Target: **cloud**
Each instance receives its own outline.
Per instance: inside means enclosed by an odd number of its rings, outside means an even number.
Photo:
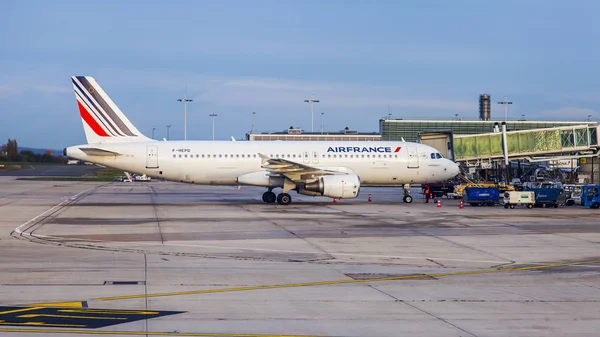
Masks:
[[[566,121],[583,121],[587,120],[589,115],[592,120],[598,120],[600,116],[599,112],[592,109],[585,108],[571,107],[562,107],[555,109],[547,110],[535,113],[538,118],[545,120],[545,119],[552,120],[558,119]]]
[[[217,81],[222,84],[206,90],[194,99],[220,106],[247,106],[288,108],[297,107],[304,104],[304,100],[310,98],[314,94],[316,99],[320,99],[319,107],[328,108],[351,108],[372,109],[390,106],[396,107],[425,109],[474,111],[477,107],[477,101],[455,100],[445,99],[441,97],[418,95],[413,94],[410,89],[394,86],[381,86],[328,82],[310,82],[257,78],[234,78]],[[198,87],[207,88],[203,83],[197,83]]]

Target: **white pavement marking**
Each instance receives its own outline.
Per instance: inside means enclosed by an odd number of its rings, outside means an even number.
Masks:
[[[56,210],[62,207],[66,204],[74,200],[75,200],[83,194],[88,192],[98,187],[97,185],[93,187],[78,193],[70,197],[67,197],[62,201],[60,203],[45,211],[17,227],[13,231],[13,233],[17,233],[20,236],[32,237],[33,235],[30,233],[23,230],[27,230],[32,223],[45,216],[49,215]],[[44,235],[39,235],[42,236]],[[43,236],[46,237],[48,236]]]

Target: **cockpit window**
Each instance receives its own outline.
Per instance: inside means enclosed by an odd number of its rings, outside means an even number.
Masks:
[[[443,158],[441,154],[439,153],[434,154],[437,156],[435,157],[439,159]]]
[[[435,153],[431,153],[430,157],[431,155],[431,159],[435,159],[436,158]]]

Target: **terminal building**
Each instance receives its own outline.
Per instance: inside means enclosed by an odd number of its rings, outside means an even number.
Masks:
[[[307,132],[299,128],[290,127],[289,129],[279,132],[249,133],[246,135],[246,139],[252,141],[273,141],[277,140],[286,141],[381,141],[382,139],[381,134],[375,132],[367,133],[349,129],[347,126],[344,130],[338,131],[314,132]]]

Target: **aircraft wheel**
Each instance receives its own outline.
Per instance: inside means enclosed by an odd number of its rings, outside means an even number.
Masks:
[[[592,204],[591,208],[598,209],[600,207],[600,203],[596,202]]]
[[[292,200],[291,196],[289,194],[285,193],[279,193],[281,194],[277,195],[277,202],[281,205],[287,205],[291,204]]]
[[[514,207],[516,206],[511,204],[510,207],[512,209],[516,208]]]
[[[509,207],[509,204],[505,204],[504,207],[506,209],[510,208]]]
[[[533,208],[533,204],[529,204],[528,203],[527,208],[532,209]]]
[[[275,202],[277,198],[274,192],[271,192],[270,191],[263,193],[263,194],[262,198],[263,202],[268,203],[273,203]]]
[[[412,203],[413,199],[412,196],[408,195],[406,195],[405,197],[404,195],[403,201],[406,203]]]

